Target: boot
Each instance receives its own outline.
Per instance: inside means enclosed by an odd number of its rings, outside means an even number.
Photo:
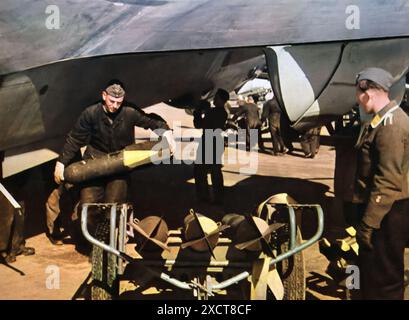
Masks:
[[[21,255],[27,256],[35,254],[35,249],[31,247],[25,247],[24,230],[24,220],[25,216],[24,207],[22,204],[22,210],[15,210],[13,225],[12,230],[12,234],[11,247],[10,251],[4,260],[8,263],[16,262],[16,256]]]
[[[19,255],[29,256],[35,254],[35,249],[31,247],[27,247],[24,245],[22,245],[20,249],[18,251],[14,251],[12,250],[5,258],[6,263],[12,263],[16,261],[16,257]]]

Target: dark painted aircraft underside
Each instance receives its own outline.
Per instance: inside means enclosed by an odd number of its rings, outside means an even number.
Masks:
[[[38,1],[26,0],[2,0],[0,7],[1,52],[0,57],[0,74],[13,72],[65,59],[112,54],[151,51],[160,51],[249,46],[260,46],[388,37],[405,36],[409,35],[409,5],[407,0],[382,1],[364,0],[359,1],[339,0],[272,0],[126,0],[122,1],[88,0],[56,0],[51,2],[43,0]],[[51,4],[58,6],[60,15],[60,29],[50,31],[46,27],[46,20],[52,13],[46,14],[46,7]],[[351,5],[355,5],[359,10],[359,29],[347,29],[346,24],[347,18],[352,14]]]
[[[255,76],[257,71],[267,63],[272,86],[281,106],[294,128],[299,131],[328,122],[351,109],[355,104],[353,89],[356,72],[368,66],[384,67],[392,73],[397,83],[393,95],[398,101],[403,96],[404,77],[409,65],[409,4],[405,1],[314,1],[226,0],[220,1],[188,0],[152,0],[102,1],[58,0],[52,4],[58,6],[60,17],[60,28],[54,31],[46,28],[48,1],[3,0],[0,5],[0,129],[0,150],[5,158],[3,165],[3,176],[8,176],[55,158],[65,135],[83,109],[99,99],[101,90],[110,79],[120,79],[127,86],[127,100],[142,107],[164,101],[173,106],[192,108],[199,99],[210,99],[219,86],[231,91]],[[346,25],[352,5],[359,18],[359,28],[349,30]]]

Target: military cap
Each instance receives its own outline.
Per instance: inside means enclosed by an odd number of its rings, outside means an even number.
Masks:
[[[116,98],[120,98],[124,96],[125,94],[125,90],[120,86],[122,85],[117,84],[113,84],[109,86],[104,90],[107,92],[108,96],[109,95]]]
[[[380,86],[388,92],[393,84],[394,80],[391,74],[387,71],[383,69],[379,68],[372,67],[366,69],[362,71],[357,75],[356,81],[357,85],[361,80],[370,80],[374,82]]]

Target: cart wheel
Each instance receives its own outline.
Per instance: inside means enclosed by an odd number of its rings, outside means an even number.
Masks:
[[[294,255],[284,260],[277,264],[277,268],[283,282],[284,290],[284,300],[305,300],[306,281],[305,276],[305,268],[304,255],[302,250]],[[281,243],[279,248],[283,253],[289,251],[289,236],[288,239],[286,237]],[[302,239],[301,232],[299,228],[297,228],[297,235],[296,239],[297,245],[301,244]]]
[[[115,255],[108,253],[101,248],[94,245],[92,253],[92,274],[91,297],[92,300],[111,300],[119,294],[119,282],[117,276],[117,258]],[[98,225],[96,229],[96,239],[105,243],[109,243],[109,234],[110,224],[109,220],[105,220]]]
[[[278,263],[276,266],[284,286],[284,300],[305,300],[306,281],[305,274],[305,264],[303,251],[301,251]],[[274,211],[270,211],[270,208],[264,202],[259,208],[258,213],[259,217],[267,220],[269,224],[276,223],[283,223],[286,225],[274,232],[270,244],[276,250],[278,255],[287,252],[290,247],[290,232],[287,209],[276,207]],[[302,234],[299,226],[297,226],[296,245],[300,245],[302,242]]]

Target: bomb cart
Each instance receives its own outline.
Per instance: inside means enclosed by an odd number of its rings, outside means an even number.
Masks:
[[[131,204],[83,204],[81,223],[83,235],[93,245],[92,260],[91,299],[99,300],[116,299],[194,299],[202,300],[217,299],[301,300],[305,298],[305,272],[303,250],[320,240],[323,230],[323,212],[318,204],[298,204],[286,194],[278,194],[270,197],[259,205],[254,215],[227,214],[217,222],[191,209],[183,221],[183,226],[174,230],[169,230],[163,217],[150,216],[140,220],[134,219]],[[301,233],[301,219],[307,215],[312,215],[316,222],[316,232],[307,240],[303,240]],[[104,209],[107,213],[91,236],[87,223],[89,212],[96,209]]]

